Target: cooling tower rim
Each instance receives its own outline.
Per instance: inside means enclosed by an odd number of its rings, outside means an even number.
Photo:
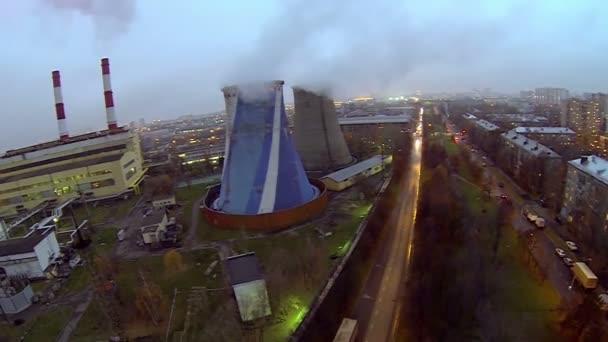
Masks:
[[[286,81],[280,80],[272,80],[268,81],[254,81],[236,84],[230,85],[225,86],[221,88],[222,92],[233,91],[241,89],[239,88],[248,87],[256,87],[272,85],[284,85]]]

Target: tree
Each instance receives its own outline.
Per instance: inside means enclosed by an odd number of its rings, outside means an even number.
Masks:
[[[183,260],[181,254],[177,250],[173,249],[166,253],[163,257],[163,261],[166,273],[171,274],[176,272],[180,272],[183,268]]]
[[[148,194],[153,196],[158,195],[165,195],[172,194],[174,190],[175,186],[175,179],[167,175],[159,175],[161,176],[150,177],[145,180],[145,192]]]

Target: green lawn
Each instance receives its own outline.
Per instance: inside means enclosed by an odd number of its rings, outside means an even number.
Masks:
[[[96,253],[107,255],[107,254],[111,254],[112,250],[115,245],[117,241],[117,234],[118,230],[113,227],[105,227],[103,228],[98,228],[93,236],[93,240],[92,245]]]
[[[92,282],[92,277],[89,269],[87,265],[83,265],[74,269],[67,280],[63,285],[60,291],[61,295],[68,294],[83,290]]]
[[[112,334],[112,328],[106,315],[102,310],[102,303],[98,300],[94,299],[90,304],[81,318],[77,327],[70,339],[71,342],[106,341],[107,341]]]
[[[138,196],[133,196],[127,200],[116,200],[115,202],[99,203],[96,205],[91,204],[83,205],[75,209],[74,212],[76,219],[80,222],[87,218],[87,206],[90,218],[90,223],[95,224],[110,222],[120,219],[126,216],[139,200],[141,196],[137,195]]]
[[[26,337],[24,341],[30,341],[34,342],[43,341],[54,341],[59,335],[71,317],[72,310],[73,309],[61,306],[49,310],[38,315],[33,322],[29,323],[28,326],[32,328],[27,333]]]
[[[502,230],[498,248],[497,261],[492,277],[496,279],[498,286],[497,290],[491,296],[490,301],[495,309],[496,320],[507,326],[516,326],[518,329],[508,329],[509,338],[513,340],[520,340],[547,341],[557,337],[556,331],[557,314],[554,310],[559,304],[559,297],[555,290],[547,282],[539,283],[522,261],[521,252],[523,248],[515,230],[510,227]],[[488,228],[493,228],[493,218],[496,213],[497,205],[496,201],[485,201],[480,195],[480,191],[472,185],[459,180],[457,189],[463,196],[463,202],[473,216],[474,222],[482,222],[486,220],[489,224]],[[492,254],[491,250],[494,239],[494,231],[490,229],[481,229],[480,234],[480,240],[483,256],[490,258]],[[487,209],[485,213],[481,213],[481,208]]]

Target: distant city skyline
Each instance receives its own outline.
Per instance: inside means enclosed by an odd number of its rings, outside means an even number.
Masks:
[[[0,35],[6,47],[0,72],[6,85],[2,95],[4,124],[0,136],[0,151],[57,138],[51,79],[51,70],[61,70],[68,131],[72,134],[105,128],[105,118],[99,58],[109,57],[112,65],[113,85],[118,123],[123,125],[140,120],[167,119],[188,113],[201,114],[223,109],[222,85],[258,79],[282,79],[286,81],[286,102],[292,102],[290,86],[298,85],[332,89],[337,99],[364,95],[391,96],[416,92],[463,91],[487,88],[514,94],[539,87],[563,87],[575,93],[608,91],[605,77],[608,71],[602,52],[608,50],[608,39],[602,27],[602,1],[592,1],[571,5],[547,0],[531,4],[525,1],[466,1],[455,3],[446,0],[435,2],[413,1],[402,7],[391,1],[378,1],[371,10],[366,1],[288,1],[270,0],[252,3],[205,3],[186,1],[176,4],[157,1],[109,0],[62,1],[58,0],[30,0],[5,4],[0,19]]]

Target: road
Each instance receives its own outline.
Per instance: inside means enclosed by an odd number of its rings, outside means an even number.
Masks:
[[[396,207],[388,222],[391,228],[389,235],[381,248],[375,264],[366,283],[362,296],[358,300],[354,316],[359,322],[359,332],[358,341],[385,341],[392,340],[399,319],[402,285],[405,281],[408,274],[413,245],[414,227],[418,196],[421,167],[421,137],[416,135],[412,149],[407,175],[398,186],[401,190]],[[422,131],[419,124],[417,135]]]

